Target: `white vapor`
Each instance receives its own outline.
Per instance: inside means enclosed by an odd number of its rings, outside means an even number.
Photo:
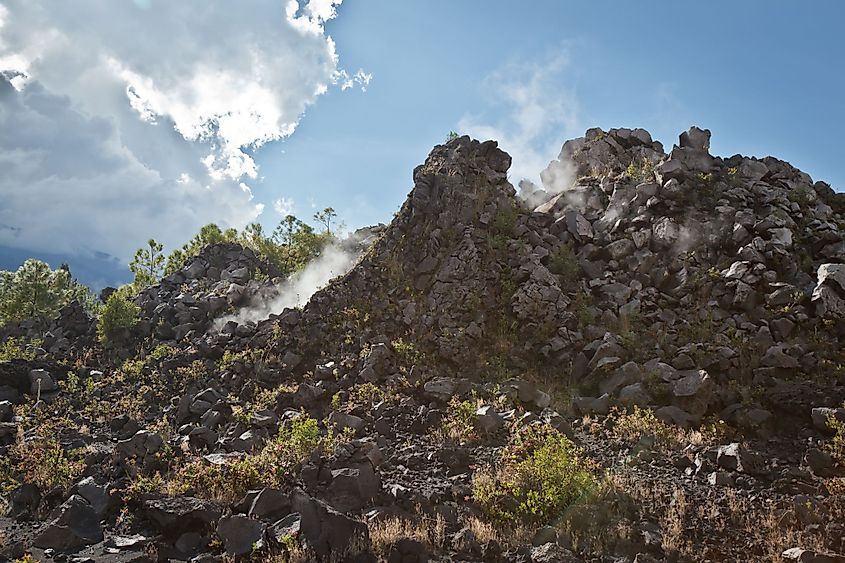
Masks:
[[[252,198],[249,184],[259,178],[253,152],[266,143],[292,135],[306,109],[330,88],[366,87],[372,76],[362,71],[351,74],[340,67],[335,43],[325,32],[324,23],[336,16],[341,0],[255,0],[247,9],[234,3],[181,0],[177,2],[93,0],[50,2],[43,0],[0,0],[0,183],[0,226],[0,244],[27,249],[78,254],[102,251],[126,260],[140,243],[153,235],[171,248],[183,242],[209,221],[225,227],[241,227],[264,211]]]
[[[297,273],[277,287],[271,295],[259,297],[250,305],[239,310],[236,314],[218,319],[215,323],[215,327],[218,331],[227,321],[234,321],[240,324],[250,321],[257,321],[268,318],[270,314],[280,313],[286,308],[291,308],[305,305],[314,293],[327,285],[329,281],[348,272],[352,268],[359,255],[344,250],[336,246],[328,246],[319,257],[312,261],[301,271]]]
[[[514,62],[506,65],[493,73],[485,79],[483,87],[490,99],[490,114],[505,116],[495,119],[488,118],[488,114],[465,115],[459,122],[459,131],[482,140],[495,139],[514,159],[509,175],[513,184],[521,184],[529,193],[532,187],[521,181],[526,180],[535,186],[540,186],[539,174],[553,159],[557,158],[563,139],[577,136],[579,129],[578,102],[573,88],[565,84],[565,72],[569,66],[569,54],[564,50],[545,61],[538,63]]]

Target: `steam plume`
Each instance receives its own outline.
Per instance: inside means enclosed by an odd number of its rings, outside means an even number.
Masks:
[[[344,250],[337,246],[333,245],[326,248],[320,256],[309,263],[302,271],[298,272],[279,286],[269,295],[254,298],[254,302],[247,307],[241,309],[235,314],[217,320],[214,328],[218,330],[229,321],[234,321],[240,324],[250,321],[256,322],[267,318],[270,314],[282,312],[286,308],[298,307],[306,304],[314,293],[325,286],[332,279],[342,275],[349,271],[356,261],[358,254]]]

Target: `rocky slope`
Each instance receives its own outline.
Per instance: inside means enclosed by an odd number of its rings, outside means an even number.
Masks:
[[[0,364],[0,435],[7,460],[0,467],[7,515],[0,522],[0,552],[13,559],[30,550],[37,559],[116,561],[250,559],[254,560],[523,561],[838,561],[845,550],[845,470],[831,434],[833,420],[845,421],[845,197],[781,160],[709,155],[710,132],[692,127],[669,154],[642,129],[591,130],[569,143],[542,174],[543,187],[526,186],[518,198],[506,175],[511,158],[492,143],[462,137],[440,146],[414,172],[414,186],[402,208],[349,272],[319,290],[302,309],[284,309],[258,322],[214,322],[268,296],[280,282],[254,254],[233,244],[208,247],[183,269],[137,296],[143,321],[107,349],[97,345],[92,319],[70,307],[51,323],[36,356]],[[487,497],[483,484],[518,475],[517,462],[543,463],[537,444],[566,444],[575,443],[579,475],[592,475],[576,498],[545,504],[518,488]],[[36,336],[38,326],[4,327],[4,336]]]

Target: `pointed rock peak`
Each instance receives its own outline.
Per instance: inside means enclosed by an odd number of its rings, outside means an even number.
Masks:
[[[708,129],[702,129],[696,126],[692,126],[689,130],[681,134],[679,138],[680,147],[700,150],[709,151],[710,145],[711,131]]]

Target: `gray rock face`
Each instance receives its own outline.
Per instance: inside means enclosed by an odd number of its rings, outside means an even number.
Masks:
[[[841,555],[820,553],[810,550],[808,550],[798,547],[785,550],[782,554],[783,561],[787,562],[804,563],[845,563],[845,556]]]
[[[605,415],[609,412],[610,406],[610,395],[606,393],[597,398],[593,397],[575,397],[573,401],[576,408],[581,414],[588,415],[598,414],[601,415]]]
[[[342,512],[356,511],[366,506],[378,493],[381,487],[380,478],[369,463],[365,463],[352,467],[336,469],[331,472],[331,483],[326,493],[328,501],[334,508]]]
[[[387,557],[387,563],[426,563],[429,561],[428,550],[424,544],[416,540],[409,538],[401,538],[393,543],[388,550]]]
[[[265,488],[258,491],[252,496],[248,507],[245,507],[250,517],[259,519],[273,521],[287,515],[290,511],[290,500],[287,494],[279,490]]]
[[[716,463],[721,467],[728,470],[741,472],[751,474],[758,474],[764,467],[764,463],[760,456],[742,446],[738,443],[731,443],[731,444],[719,447],[717,452]]]
[[[845,319],[845,264],[823,264],[819,266],[817,277],[817,284],[813,292],[812,299],[816,309],[816,313],[821,317],[832,319]]]
[[[318,556],[327,557],[333,554],[349,555],[358,549],[365,550],[369,544],[369,534],[366,524],[347,517],[320,501],[309,496],[301,490],[296,489],[292,495],[292,509],[299,514],[301,519],[300,527],[302,535]]]
[[[474,424],[477,429],[484,434],[493,434],[504,428],[504,420],[496,411],[494,407],[487,405],[478,408],[475,414]]]
[[[29,371],[30,385],[30,394],[34,396],[40,393],[49,393],[58,390],[58,386],[50,373],[43,369],[37,369]]]
[[[706,371],[702,370],[698,370],[682,377],[673,384],[672,393],[676,406],[695,416],[700,416],[704,414],[713,399],[715,389],[715,385],[712,379]]]
[[[816,407],[811,410],[811,417],[814,427],[822,432],[831,434],[834,433],[834,427],[832,427],[830,421],[832,420],[845,424],[845,408]]]
[[[8,401],[0,401],[0,422],[11,422],[13,415],[13,410],[12,403]]]
[[[62,551],[96,543],[103,541],[103,532],[101,528],[99,518],[95,510],[82,496],[74,495],[52,513],[49,521],[43,526],[34,540],[33,545],[45,549],[50,548]]]
[[[223,541],[226,552],[232,555],[243,555],[251,552],[254,548],[259,549],[264,546],[266,525],[259,521],[239,515],[219,519],[217,527],[217,534]]]
[[[118,442],[117,450],[127,457],[136,458],[142,461],[148,460],[157,452],[158,452],[163,444],[163,440],[161,436],[155,433],[145,430],[138,430],[131,438]]]
[[[466,389],[466,383],[460,380],[454,378],[438,377],[429,381],[424,384],[424,390],[427,396],[435,400],[447,402],[462,389]]]
[[[286,540],[298,537],[301,530],[301,517],[299,513],[292,513],[274,523],[268,531],[268,534],[277,544],[284,545]]]
[[[711,134],[710,130],[706,129],[703,130],[697,127],[693,126],[688,131],[681,134],[679,140],[681,148],[690,148],[700,150],[709,151]]]
[[[532,384],[526,381],[518,379],[511,379],[504,382],[501,387],[502,393],[518,399],[520,401],[534,406],[541,409],[548,407],[551,403],[551,399],[549,395]]]
[[[574,554],[570,551],[554,543],[547,543],[540,546],[532,548],[530,556],[533,563],[583,563],[583,559]]]
[[[357,432],[361,432],[364,428],[366,424],[364,420],[357,416],[336,411],[331,413],[328,421],[340,432],[342,432],[348,428]]]
[[[111,501],[107,484],[98,483],[94,477],[87,477],[77,484],[77,488],[79,495],[85,499],[92,507],[98,516],[102,517],[109,508]]]
[[[145,502],[145,510],[147,517],[154,522],[168,535],[177,536],[183,532],[198,529],[203,529],[218,521],[221,514],[221,508],[214,503],[193,497],[168,497],[159,499],[150,500]]]

